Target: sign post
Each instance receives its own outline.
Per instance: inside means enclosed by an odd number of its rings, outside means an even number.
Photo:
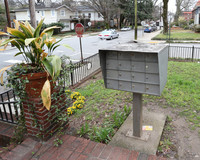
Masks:
[[[81,23],[77,23],[75,26],[75,32],[77,33],[77,37],[79,37],[80,43],[81,59],[82,63],[83,61],[83,56],[82,49],[82,45],[81,38],[84,32],[84,27]]]

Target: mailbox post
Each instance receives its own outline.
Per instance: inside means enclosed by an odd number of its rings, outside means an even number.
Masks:
[[[157,44],[151,45],[153,44],[128,43],[130,44],[125,44],[116,46],[112,48],[99,50],[100,60],[102,72],[104,80],[105,86],[107,88],[125,91],[132,92],[133,94],[133,136],[137,137],[141,137],[142,131],[142,94],[148,94],[153,95],[160,96],[165,85],[167,80],[168,53],[168,46],[164,45]]]

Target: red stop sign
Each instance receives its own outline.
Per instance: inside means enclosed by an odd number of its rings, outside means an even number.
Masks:
[[[78,38],[80,35],[81,37],[84,32],[84,27],[81,23],[77,23],[75,26],[75,33],[76,31]]]

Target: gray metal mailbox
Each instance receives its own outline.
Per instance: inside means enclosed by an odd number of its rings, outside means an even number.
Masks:
[[[147,44],[132,43],[128,44],[124,44],[112,47],[108,49],[103,49],[99,50],[100,60],[103,76],[106,89],[107,88],[126,91],[143,94],[161,95],[163,89],[166,83],[167,79],[168,54],[168,46],[159,44]]]

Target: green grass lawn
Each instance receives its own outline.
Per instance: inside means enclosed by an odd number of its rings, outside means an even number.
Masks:
[[[170,107],[175,108],[180,110],[179,114],[183,116],[190,122],[191,126],[193,129],[198,128],[200,134],[200,65],[199,63],[185,62],[174,62],[170,61],[168,67],[168,80],[165,88],[163,92],[161,97],[150,96],[146,95],[147,101],[148,104],[148,99],[152,99],[156,100],[165,99],[165,104],[161,104],[165,107]]]
[[[70,116],[70,120],[72,124],[78,131],[78,135],[100,142],[108,143],[111,138],[124,121],[130,112],[130,108],[132,107],[132,93],[107,89],[104,86],[103,80],[93,80],[95,81],[84,87],[76,90],[86,97],[86,103],[84,108],[77,111],[74,115]],[[191,129],[198,129],[200,134],[200,63],[184,62],[176,62],[170,61],[168,67],[168,80],[165,89],[160,97],[147,95],[144,96],[144,103],[153,102],[158,103],[160,107],[164,107],[165,108],[169,107],[173,110],[174,107],[182,117],[183,116],[191,125]]]
[[[172,40],[200,40],[200,33],[196,33],[190,30],[172,30],[170,34],[170,38]],[[165,35],[161,33],[160,34],[153,38],[151,39],[154,40],[168,40],[169,36],[169,35]]]

